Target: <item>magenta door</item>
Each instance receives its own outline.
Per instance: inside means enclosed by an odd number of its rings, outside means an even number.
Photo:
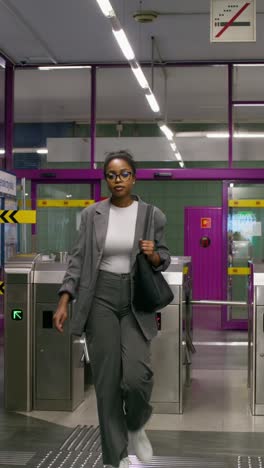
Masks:
[[[223,285],[223,260],[222,209],[215,207],[185,207],[185,236],[184,255],[192,257],[193,287],[193,299],[197,300],[206,299],[222,299]]]

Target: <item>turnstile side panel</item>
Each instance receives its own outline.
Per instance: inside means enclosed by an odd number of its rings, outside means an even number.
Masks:
[[[19,303],[10,301],[6,302],[5,311],[5,346],[4,375],[5,407],[7,410],[26,411],[30,411],[32,403],[32,390],[30,385],[32,377],[31,374],[31,359],[32,359],[30,343],[30,337],[28,331],[28,320],[30,320],[27,303],[19,300]],[[25,311],[23,320],[13,321],[11,315],[13,309],[19,308]],[[25,287],[21,285],[16,287],[16,296],[10,295],[14,300],[14,297],[23,295],[19,288]]]
[[[256,387],[256,405],[264,405],[264,327],[264,306],[257,306],[255,310],[257,315],[256,320],[256,375],[255,379]]]
[[[154,386],[151,399],[154,405],[159,402],[170,403],[179,403],[180,394],[179,369],[180,362],[179,359],[180,347],[179,340],[179,305],[170,305],[162,310],[161,317],[161,330],[153,341],[151,346],[152,354],[152,363],[155,378],[154,379]]]
[[[29,278],[30,272],[28,273],[5,273],[5,284],[26,284],[29,282]]]
[[[58,296],[59,285],[57,284],[37,284],[35,290],[36,303],[42,303],[42,302],[46,303],[50,301],[53,304],[55,300],[59,301],[59,294]]]
[[[54,327],[50,328],[43,328],[43,313],[47,311],[55,312],[57,304],[45,303],[36,303],[36,365],[36,375],[35,379],[36,387],[36,399],[39,400],[59,400],[71,398],[71,384],[70,361],[71,346],[70,342],[71,338],[70,334],[68,333],[69,321],[67,320],[64,325],[64,333],[59,333]]]
[[[23,304],[25,309],[25,313],[27,313],[27,307],[25,307],[25,303],[26,305],[28,301],[28,292],[27,285],[24,283],[18,284],[14,284],[6,283],[5,292],[6,296],[8,297],[8,301],[12,301],[12,303],[15,303],[17,309],[22,308],[20,304]],[[11,315],[11,310],[9,306],[10,317]]]
[[[81,338],[72,334],[72,404],[74,409],[78,404],[84,400],[84,364],[81,360],[83,355],[84,345]]]
[[[256,286],[255,290],[256,294],[256,304],[259,306],[264,305],[264,285],[262,286]]]

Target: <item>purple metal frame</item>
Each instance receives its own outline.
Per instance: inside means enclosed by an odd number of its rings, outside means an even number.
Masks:
[[[90,165],[91,169],[95,169],[95,153],[96,131],[96,67],[93,66],[91,70],[91,112],[90,127],[91,149],[91,156]]]
[[[239,169],[234,168],[204,169],[167,169],[154,168],[150,169],[137,169],[137,179],[142,180],[217,180],[222,180],[238,181],[240,182],[245,180],[250,181],[264,181],[264,168],[252,169],[245,168]],[[22,169],[11,171],[19,178],[25,178],[44,183],[58,183],[58,181],[68,183],[73,183],[77,180],[81,183],[88,182],[92,183],[96,181],[101,181],[104,177],[102,169],[51,169],[31,170]]]
[[[6,62],[5,77],[5,157],[3,160],[3,167],[5,170],[12,171],[13,167],[13,134],[14,112],[14,66],[8,61]]]
[[[230,168],[232,167],[233,155],[233,65],[229,63],[228,68],[228,127],[229,131],[228,152],[228,167]]]

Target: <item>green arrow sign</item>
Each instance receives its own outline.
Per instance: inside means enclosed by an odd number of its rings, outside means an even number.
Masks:
[[[23,311],[20,309],[15,309],[13,310],[12,311],[12,320],[22,320],[23,318]]]

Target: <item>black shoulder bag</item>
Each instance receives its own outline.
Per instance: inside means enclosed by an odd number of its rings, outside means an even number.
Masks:
[[[136,310],[148,313],[155,312],[165,307],[173,300],[174,296],[168,284],[160,271],[155,271],[144,253],[140,252],[136,258],[136,262],[134,280],[134,291],[133,304]],[[145,222],[143,240],[149,239],[152,219],[154,211],[154,207],[148,204]]]

